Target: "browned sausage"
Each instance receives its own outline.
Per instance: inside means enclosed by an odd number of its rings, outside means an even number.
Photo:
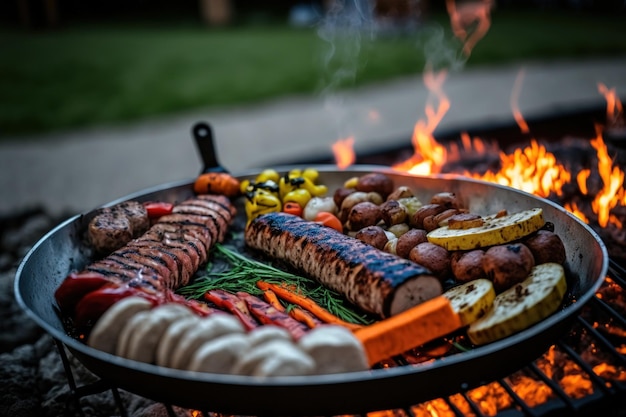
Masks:
[[[245,232],[245,242],[250,247],[261,251],[272,258],[284,261],[298,270],[312,277],[325,286],[338,292],[364,311],[383,317],[388,317],[441,294],[441,284],[426,268],[413,262],[374,248],[358,240],[331,229],[298,217],[279,212],[261,215],[250,223]]]

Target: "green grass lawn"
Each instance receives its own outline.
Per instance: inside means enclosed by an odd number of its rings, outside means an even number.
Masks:
[[[330,45],[319,37],[315,30],[294,29],[282,26],[245,26],[222,29],[207,29],[194,24],[150,25],[99,25],[69,27],[47,32],[0,32],[0,137],[130,120],[202,107],[237,105],[292,94],[317,94],[324,90],[351,87],[422,71],[426,58],[431,59],[435,29],[402,36],[381,36],[373,40],[363,35],[358,43],[353,35],[344,42],[337,40],[337,51],[328,62]],[[531,59],[553,59],[626,54],[626,26],[624,16],[556,14],[522,12],[494,11],[492,28],[474,50],[466,66],[493,65]],[[443,43],[434,43],[453,53],[458,50],[450,35],[446,16],[433,16],[428,27],[444,28]]]

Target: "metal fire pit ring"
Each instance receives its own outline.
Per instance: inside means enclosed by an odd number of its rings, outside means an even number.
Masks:
[[[545,320],[520,333],[470,351],[456,354],[426,363],[360,372],[330,375],[285,377],[265,379],[244,376],[197,373],[166,368],[125,359],[93,349],[68,335],[54,306],[53,294],[69,271],[80,268],[90,261],[88,247],[83,242],[84,231],[95,210],[69,219],[52,230],[35,245],[20,264],[15,278],[15,293],[19,304],[34,321],[65,346],[91,371],[112,385],[156,401],[188,408],[242,415],[320,415],[359,414],[377,410],[401,408],[468,389],[508,375],[539,356],[568,329],[582,307],[594,294],[604,279],[608,266],[607,250],[602,241],[592,229],[554,203],[514,189],[490,183],[445,175],[418,177],[377,166],[354,166],[347,170],[338,170],[333,166],[320,165],[312,167],[320,171],[320,183],[328,185],[330,190],[340,186],[349,178],[375,170],[387,173],[394,179],[396,186],[405,185],[411,187],[422,201],[426,201],[435,193],[445,191],[455,192],[472,212],[486,214],[505,209],[512,211],[541,207],[547,220],[555,224],[555,232],[563,239],[567,254],[566,266],[570,296],[576,300]],[[147,201],[158,200],[175,202],[192,195],[192,181],[182,181],[141,191],[110,203],[112,205],[127,200]],[[247,172],[238,177],[242,179],[255,177],[258,172]],[[274,167],[280,172],[286,172],[295,166]]]

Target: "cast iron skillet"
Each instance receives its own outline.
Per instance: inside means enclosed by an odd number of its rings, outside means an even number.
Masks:
[[[383,167],[355,166],[343,171],[331,166],[315,166],[320,172],[320,181],[332,190],[342,185],[348,178],[376,170],[385,172],[393,178],[397,186],[410,186],[423,201],[428,201],[433,194],[444,191],[455,192],[472,212],[489,214],[506,208],[510,212],[537,207],[543,208],[545,219],[555,224],[555,232],[563,239],[567,254],[566,266],[570,301],[560,311],[529,329],[491,344],[423,364],[334,375],[287,377],[264,379],[242,376],[199,373],[171,369],[125,359],[93,349],[68,335],[55,308],[53,293],[70,271],[80,269],[91,260],[88,246],[83,241],[84,231],[95,210],[69,219],[45,235],[25,257],[18,269],[15,281],[15,291],[18,302],[31,318],[54,338],[61,342],[92,372],[115,386],[157,401],[188,408],[244,415],[322,415],[357,414],[378,410],[406,407],[431,399],[452,394],[508,375],[538,357],[568,329],[581,308],[594,294],[604,279],[608,264],[608,256],[604,244],[592,229],[554,203],[511,188],[484,182],[448,176],[417,177],[392,171]],[[167,184],[130,195],[110,204],[132,199],[140,201],[158,200],[176,202],[192,195],[192,180]],[[241,174],[241,179],[256,177],[257,171]],[[286,172],[294,166],[277,167],[278,172]]]

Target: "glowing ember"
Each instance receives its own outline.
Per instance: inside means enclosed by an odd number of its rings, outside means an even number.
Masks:
[[[344,169],[348,167],[353,164],[355,160],[355,156],[353,148],[354,144],[354,137],[350,137],[345,139],[338,141],[332,145],[332,150],[335,158],[336,164],[339,169]]]

